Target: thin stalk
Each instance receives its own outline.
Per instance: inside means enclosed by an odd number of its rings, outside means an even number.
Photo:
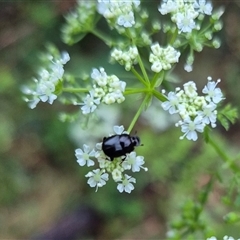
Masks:
[[[88,92],[90,91],[86,88],[63,88],[62,91],[64,92],[77,93],[84,92]]]
[[[136,76],[137,79],[147,87],[148,87],[148,85],[142,76],[132,67],[131,69],[132,73]]]
[[[239,167],[231,160],[233,159],[230,159],[224,150],[210,137],[208,138],[208,142],[215,150],[222,159],[235,173],[240,171]]]
[[[129,127],[128,128],[127,132],[129,132],[129,134],[132,130],[135,124],[143,110],[147,101],[148,100],[150,95],[146,95],[144,98],[144,99],[141,104],[132,121]]]
[[[149,79],[145,68],[141,58],[139,54],[138,55],[138,62],[142,72],[145,80],[148,82],[150,82],[150,80]]]
[[[127,95],[139,93],[145,93],[149,92],[149,90],[145,88],[128,88],[124,91],[124,95]]]

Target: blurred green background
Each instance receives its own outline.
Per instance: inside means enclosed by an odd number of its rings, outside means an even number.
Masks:
[[[78,166],[74,153],[75,148],[81,147],[88,132],[78,134],[82,142],[76,143],[71,135],[72,124],[60,122],[58,116],[59,111],[70,110],[60,103],[48,104],[40,104],[32,111],[23,100],[21,86],[31,80],[39,66],[39,54],[45,50],[45,43],[52,42],[61,50],[67,50],[72,58],[66,69],[76,72],[90,71],[92,67],[102,66],[112,70],[117,67],[107,63],[109,51],[104,44],[91,35],[87,35],[83,41],[70,48],[61,42],[60,29],[64,21],[64,16],[74,7],[75,1],[0,1],[0,239],[80,239],[84,238],[97,239],[163,239],[168,228],[168,222],[179,217],[179,208],[187,198],[192,199],[209,180],[209,174],[217,168],[221,169],[222,163],[214,151],[200,140],[196,143],[178,140],[181,133],[175,127],[162,131],[157,131],[142,119],[136,128],[145,146],[137,149],[138,154],[145,156],[146,165],[150,171],[138,173],[135,189],[131,194],[120,194],[116,189],[116,184],[109,182],[96,193],[87,184],[84,175],[90,170]],[[197,54],[193,72],[187,73],[183,71],[183,63],[177,67],[175,72],[183,81],[195,80],[201,88],[206,82],[207,75],[211,75],[213,79],[222,78],[221,86],[226,96],[226,102],[230,102],[239,109],[240,69],[240,1],[214,1],[214,6],[222,5],[227,9],[223,16],[224,28],[219,34],[222,44],[220,49],[207,49]],[[220,237],[226,234],[237,237],[239,226],[225,225],[221,217],[232,208],[224,206],[221,202],[221,198],[226,192],[228,170],[224,170],[227,177],[223,183],[216,184],[206,206],[204,216]],[[226,132],[221,127],[217,129],[222,146],[233,155],[238,151],[240,139],[239,121]],[[122,116],[120,111],[119,121],[114,124],[128,124],[134,113],[125,106],[124,110],[129,111],[129,117]],[[158,6],[159,1],[151,1],[151,11]],[[107,135],[113,126],[108,126]],[[94,133],[90,130],[93,137]]]

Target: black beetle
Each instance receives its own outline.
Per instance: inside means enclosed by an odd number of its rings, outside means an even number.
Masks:
[[[126,158],[126,154],[129,153],[131,153],[134,149],[135,146],[139,146],[140,144],[140,138],[137,136],[130,136],[129,134],[123,133],[125,134],[117,135],[113,135],[109,137],[105,137],[103,138],[102,149],[105,154],[105,155],[109,157],[111,161],[115,158],[118,157],[125,156],[125,158],[123,160]]]

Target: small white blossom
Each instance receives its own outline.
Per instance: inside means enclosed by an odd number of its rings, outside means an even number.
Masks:
[[[55,59],[51,56],[47,57],[50,61],[49,66],[45,69],[41,69],[38,74],[39,78],[38,79],[34,79],[34,81],[36,85],[35,90],[33,90],[25,86],[23,88],[23,92],[28,95],[32,95],[32,99],[25,98],[27,99],[25,100],[29,103],[29,107],[33,109],[40,101],[45,102],[47,102],[51,104],[57,99],[57,96],[55,92],[57,83],[61,81],[64,73],[64,70],[63,65],[67,63],[70,59],[69,55],[67,52],[63,52],[61,56],[61,58],[57,58]]]
[[[168,0],[164,0],[161,6],[160,5],[158,9],[159,11],[162,15],[165,15],[171,12],[175,12],[178,8],[178,4],[176,4],[176,1],[170,0],[166,1]]]
[[[180,33],[181,32],[187,33],[192,32],[192,31],[196,26],[196,24],[194,20],[196,17],[197,16],[190,11],[182,13],[177,13],[175,17],[176,19],[176,23]]]
[[[194,98],[198,95],[197,90],[196,84],[192,81],[190,81],[188,82],[183,85],[185,93],[189,98]]]
[[[121,183],[118,183],[117,190],[118,188],[118,191],[122,193],[124,191],[128,193],[132,193],[130,192],[134,189],[134,185],[131,183],[136,183],[136,179],[126,174],[125,174],[123,179]]]
[[[100,98],[98,98],[94,99],[94,92],[92,91],[91,90],[84,100],[83,106],[81,108],[83,114],[88,114],[94,111],[100,103]]]
[[[148,169],[141,166],[145,163],[144,161],[144,157],[142,156],[138,156],[137,157],[136,152],[132,152],[129,154],[127,154],[127,156],[123,163],[122,164],[123,168],[126,169],[132,169],[132,172],[139,172],[141,168],[145,170],[146,172],[147,170]]]
[[[159,72],[163,69],[164,70],[169,70],[174,63],[178,62],[180,56],[180,52],[174,49],[173,47],[169,46],[168,46],[165,48],[160,47],[159,43],[154,43],[151,47],[152,53],[150,53],[149,60],[152,63],[151,70],[155,72]]]
[[[97,8],[99,13],[103,15],[111,26],[116,28],[117,30],[120,27],[128,28],[134,26],[135,24],[134,10],[140,5],[140,1],[138,0],[125,0],[121,1],[109,0],[98,0]]]
[[[139,61],[137,60],[138,54],[138,50],[136,46],[131,46],[133,47],[128,47],[130,48],[126,51],[124,51],[116,48],[115,47],[111,53],[111,61],[116,61],[120,63],[118,64],[125,65],[125,69],[126,71],[130,71],[132,67],[132,65],[137,63]]]
[[[123,133],[124,131],[124,126],[122,125],[120,126],[114,126],[113,129],[115,133],[119,135]]]
[[[217,110],[215,110],[217,106],[213,103],[209,103],[209,104],[203,107],[202,111],[200,111],[199,110],[198,115],[202,117],[202,119],[203,123],[207,125],[211,123],[211,125],[213,128],[216,127],[217,114]]]
[[[212,10],[213,8],[211,3],[210,2],[206,2],[206,0],[199,0],[198,2],[196,1],[194,5],[195,8],[198,9],[199,12],[203,14],[210,15],[212,14]]]
[[[184,66],[184,70],[187,72],[192,72],[193,68],[192,64],[187,64],[187,62]]]
[[[223,238],[223,240],[236,240],[231,236],[225,235]],[[207,240],[216,240],[218,239],[214,236],[211,237],[206,239]],[[240,238],[235,239],[238,240],[240,240]]]
[[[107,77],[108,77],[104,69],[105,68],[100,67],[99,70],[95,68],[93,69],[91,74],[91,78],[94,79],[97,84],[101,87],[103,87],[107,85],[108,81]]]
[[[121,181],[122,177],[122,169],[120,168],[115,168],[112,172],[112,177],[115,182]]]
[[[211,81],[211,78],[209,78],[209,81],[207,85],[203,88],[202,92],[205,94],[207,94],[206,98],[208,102],[212,101],[216,104],[223,100],[224,99],[223,96],[222,92],[220,88],[216,88],[217,85],[220,81],[220,79],[216,81],[218,82]]]
[[[231,236],[225,235],[223,238],[223,240],[236,240]],[[240,240],[240,238],[235,239],[238,240]]]
[[[105,185],[108,180],[108,175],[110,174],[106,173],[103,173],[105,172],[100,169],[96,169],[92,171],[91,171],[84,176],[89,177],[88,181],[87,182],[90,186],[91,187],[96,187],[96,192],[98,189],[98,187],[101,187]]]
[[[196,141],[198,137],[197,134],[197,132],[203,132],[205,125],[202,121],[202,117],[201,116],[197,116],[194,120],[192,120],[189,118],[187,118],[180,122],[179,124],[181,127],[181,129],[184,134],[184,135],[179,138],[182,139],[185,137],[189,140],[191,140]]]
[[[106,104],[121,103],[125,100],[125,98],[123,94],[125,90],[126,84],[126,82],[122,81],[119,80],[117,76],[113,75],[108,76],[105,71],[102,67],[98,69],[94,68],[92,71],[91,76],[93,80],[93,88],[89,93],[84,100],[84,103],[79,105],[83,105],[83,107],[81,107],[83,114],[88,114],[94,112],[99,104],[102,102]]]
[[[95,1],[87,1],[77,0],[77,5],[75,10],[69,13],[65,16],[66,22],[63,26],[62,29],[62,37],[64,42],[70,45],[72,45],[76,41],[75,37],[79,35],[80,33],[84,33],[89,31],[89,26],[94,20],[94,18],[96,14],[96,5]]]
[[[173,114],[178,112],[178,108],[180,103],[180,99],[179,98],[175,92],[169,92],[167,97],[168,101],[163,102],[162,105],[163,109],[167,111],[169,111],[170,114]]]
[[[94,157],[96,152],[95,151],[94,149],[90,151],[90,147],[85,144],[83,146],[83,150],[81,149],[80,148],[75,150],[75,155],[80,166],[83,166],[87,164],[88,168],[89,167],[94,165],[94,161],[90,159],[90,157]]]
[[[197,141],[197,132],[203,132],[205,126],[210,124],[212,128],[216,127],[217,115],[217,104],[224,99],[220,88],[216,88],[217,83],[221,80],[217,80],[217,82],[211,81],[213,80],[209,76],[207,85],[203,88],[202,92],[207,95],[203,96],[199,96],[197,90],[196,84],[192,81],[187,82],[183,86],[183,90],[176,88],[175,92],[169,92],[166,98],[168,99],[164,102],[162,104],[163,109],[167,111],[171,114],[178,113],[182,120],[181,119],[175,126],[180,126],[182,131],[185,134],[179,138],[182,139],[185,137],[190,140]],[[162,93],[165,93],[164,89]]]
[[[199,29],[199,25],[196,23],[197,19],[200,14],[211,15],[212,11],[212,5],[204,0],[194,1],[176,0],[178,1],[168,0],[164,0],[158,9],[161,14],[163,15],[167,14],[171,14],[171,19],[176,25],[179,30],[179,32],[187,33],[191,33],[193,29]]]

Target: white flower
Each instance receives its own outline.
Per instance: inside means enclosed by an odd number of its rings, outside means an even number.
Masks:
[[[114,132],[118,135],[122,134],[124,131],[124,126],[122,125],[120,126],[114,126],[113,128]]]
[[[181,119],[175,126],[181,126],[182,132],[185,134],[179,138],[182,139],[185,137],[190,140],[197,141],[197,132],[203,132],[205,126],[210,124],[212,128],[216,127],[217,115],[217,103],[224,99],[220,88],[216,88],[217,83],[220,81],[219,79],[216,83],[212,81],[212,78],[208,77],[209,82],[204,88],[202,92],[208,95],[204,96],[199,96],[197,90],[196,84],[192,81],[187,82],[183,85],[184,89],[176,88],[175,92],[169,92],[167,98],[168,100],[162,103],[163,110],[169,111],[170,114],[178,113],[182,120]],[[162,90],[163,94],[165,94],[165,90]]]
[[[138,0],[128,0],[122,1],[108,0],[98,0],[98,3],[97,8],[99,13],[101,14],[107,19],[111,26],[118,28],[118,26],[122,26],[126,28],[132,27],[135,23],[134,13],[133,11],[140,5],[140,1]]]
[[[164,110],[169,111],[170,114],[173,114],[178,112],[178,108],[180,103],[180,99],[179,98],[175,92],[169,92],[167,97],[168,99],[168,101],[166,101],[161,104]]]
[[[170,0],[164,0],[161,6],[160,5],[158,9],[161,14],[164,15],[171,12],[175,12],[177,10],[178,6],[176,3],[176,1]]]
[[[83,106],[81,108],[83,114],[88,114],[94,111],[95,110],[96,110],[98,104],[100,104],[100,98],[94,99],[94,92],[92,91],[91,90],[84,100]]]
[[[95,68],[93,70],[91,74],[92,79],[94,79],[98,85],[102,87],[106,85],[108,81],[107,79],[107,75],[104,69],[105,68],[100,67],[102,68],[99,68],[99,70]]]
[[[84,33],[88,31],[89,29],[89,24],[93,22],[96,14],[96,2],[94,1],[87,1],[77,0],[77,5],[75,10],[69,13],[65,16],[66,22],[63,26],[61,30],[62,30],[62,33],[63,41],[71,45],[76,41],[75,37],[79,35],[80,33]]]
[[[211,125],[213,128],[216,127],[217,114],[217,110],[215,110],[217,106],[216,104],[215,106],[215,104],[211,102],[211,103],[207,104],[209,105],[203,106],[202,112],[201,110],[200,112],[199,110],[198,115],[202,117],[202,122],[207,125],[211,123]]]
[[[60,61],[63,65],[67,63],[70,59],[70,58],[69,54],[65,51],[63,52],[62,52]]]
[[[184,70],[187,72],[192,72],[193,68],[192,64],[187,64],[187,62],[184,66]]]
[[[223,96],[222,92],[220,88],[216,88],[217,85],[220,81],[220,79],[216,81],[218,82],[211,81],[211,78],[209,78],[209,82],[207,84],[203,89],[202,92],[205,94],[207,94],[206,99],[206,100],[210,102],[210,101],[214,101],[212,102],[216,104],[218,103],[224,99]]]
[[[89,104],[87,103],[87,107],[90,103],[90,106],[94,105],[93,102],[93,97],[97,98],[95,103],[98,104],[102,102],[106,104],[111,104],[116,102],[118,103],[122,103],[125,99],[123,92],[125,91],[126,83],[127,82],[121,81],[119,80],[117,76],[113,75],[108,76],[105,71],[102,67],[98,69],[94,68],[91,75],[91,76],[94,81],[93,84],[93,92],[92,96],[88,96],[89,100],[88,98]],[[90,112],[89,108],[86,108],[86,114],[91,112],[95,110],[96,108],[96,104]]]
[[[55,87],[54,83],[53,83],[49,81],[45,81],[47,82],[42,82],[38,84],[37,89],[36,91],[38,96],[42,102],[46,102],[47,100],[51,105],[53,102],[57,97],[58,96],[53,93],[55,91]]]
[[[84,176],[89,177],[88,181],[87,182],[90,186],[91,187],[96,187],[96,192],[98,189],[98,187],[101,187],[105,185],[108,180],[108,175],[110,174],[106,173],[103,173],[105,172],[100,169],[96,169],[92,171],[91,171]]]
[[[121,181],[122,177],[122,172],[123,172],[121,168],[115,168],[112,172],[112,177],[115,182]]]
[[[145,170],[146,172],[147,170],[147,168],[145,168],[142,166],[145,162],[144,161],[144,157],[142,156],[136,156],[136,152],[132,152],[129,154],[127,154],[127,156],[125,160],[123,161],[122,166],[123,168],[127,170],[128,168],[128,170],[132,169],[132,172],[139,172],[141,168]]]
[[[180,56],[180,52],[176,51],[173,47],[169,46],[168,46],[165,48],[160,47],[159,43],[154,43],[151,47],[152,53],[150,53],[149,60],[152,63],[151,70],[155,72],[159,72],[163,69],[165,70],[169,70],[174,63],[178,62]]]
[[[212,14],[212,10],[213,8],[211,3],[210,2],[206,2],[206,0],[199,0],[199,2],[196,1],[194,5],[195,8],[198,9],[199,12],[203,14],[210,15]]]
[[[202,121],[202,117],[200,116],[196,116],[194,120],[192,120],[189,118],[187,118],[177,124],[181,126],[181,131],[185,134],[179,138],[182,139],[185,137],[189,140],[191,140],[196,141],[198,137],[197,134],[197,132],[203,132],[205,125]]]
[[[77,158],[77,162],[78,162],[80,166],[84,166],[86,163],[88,167],[89,167],[94,165],[94,161],[90,159],[90,157],[94,157],[96,153],[94,149],[90,151],[90,147],[85,144],[83,146],[83,151],[79,148],[75,150],[75,155]]]
[[[188,82],[183,85],[185,93],[187,96],[194,99],[196,96],[197,98],[198,93],[197,92],[197,88],[195,82],[191,81]]]
[[[191,11],[189,11],[185,13],[177,13],[176,16],[176,23],[178,28],[180,32],[188,33],[192,31],[195,27],[196,25],[194,20],[195,16],[196,15],[193,15]]]
[[[189,1],[179,0],[175,1],[169,0],[164,0],[160,7],[158,9],[160,13],[164,15],[170,13],[171,15],[171,19],[177,26],[179,30],[179,32],[190,33],[192,30],[197,28],[197,26],[195,20],[198,16],[199,15],[199,11],[195,9],[200,7],[199,5],[195,5],[193,1]]]
[[[29,104],[30,108],[35,108],[37,104],[41,101],[43,102],[47,102],[51,104],[53,103],[53,101],[57,99],[57,95],[55,94],[56,86],[60,80],[61,82],[64,72],[64,70],[63,65],[67,63],[70,59],[69,55],[67,52],[63,52],[61,58],[54,59],[52,56],[48,56],[49,62],[50,60],[49,66],[45,69],[41,69],[38,74],[40,78],[34,80],[34,81],[36,83],[36,87],[34,91],[30,89],[25,87],[23,88],[23,92],[28,95],[32,95],[33,99],[29,99],[27,98],[26,100]]]
[[[136,179],[126,174],[125,174],[123,179],[121,183],[118,183],[117,190],[118,188],[118,191],[122,193],[124,191],[128,193],[129,193],[134,189],[134,185],[131,183],[136,183]]]
[[[126,51],[124,51],[116,48],[115,47],[111,53],[111,61],[116,61],[120,63],[118,64],[125,65],[125,67],[126,71],[130,71],[132,67],[132,65],[137,63],[139,61],[137,60],[138,54],[138,50],[136,46],[131,46],[133,47],[128,47],[130,48]]]
[[[129,12],[124,15],[120,15],[117,20],[117,24],[126,28],[132,27],[135,23],[134,15],[133,12]]]

